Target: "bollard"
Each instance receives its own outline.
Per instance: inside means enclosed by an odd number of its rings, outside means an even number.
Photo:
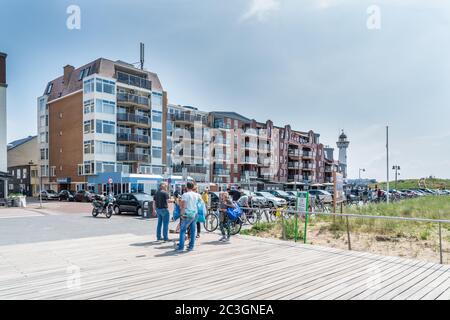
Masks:
[[[348,216],[346,216],[346,225],[347,229],[348,245],[348,249],[351,250],[352,250],[351,247],[351,242],[349,228],[349,223]]]

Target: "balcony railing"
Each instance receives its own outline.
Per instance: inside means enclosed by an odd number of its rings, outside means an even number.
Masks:
[[[140,162],[144,162],[148,163],[150,158],[151,157],[147,154],[129,153],[117,153],[117,161],[121,161]]]
[[[251,178],[258,178],[258,173],[255,171],[243,171],[241,174],[241,178],[245,179],[244,178],[248,175]]]
[[[245,143],[244,147],[246,148],[244,149],[252,149],[256,150],[258,149],[258,145],[255,143]]]
[[[212,157],[213,161],[218,162],[226,162],[230,161],[230,158],[224,155],[217,155]]]
[[[289,150],[288,153],[289,156],[296,157],[300,157],[302,154],[297,150]]]
[[[257,164],[258,162],[258,161],[257,157],[242,157],[241,159],[242,163],[249,164]]]
[[[289,162],[288,164],[288,168],[292,169],[291,168],[297,169],[302,168],[302,164],[298,162]]]
[[[302,168],[304,169],[311,170],[316,168],[316,165],[312,163],[302,163]]]
[[[117,135],[117,141],[120,142],[131,142],[136,143],[149,144],[149,136],[135,134],[119,133]]]
[[[258,134],[258,130],[253,128],[248,128],[244,130],[244,134],[246,135],[257,136]]]
[[[307,157],[311,158],[315,157],[315,153],[311,152],[305,152],[305,150],[302,154],[303,157]]]
[[[180,113],[182,114],[172,114],[170,115],[170,119],[175,122],[179,121],[180,122],[187,122],[191,123],[200,122],[204,125],[207,125],[208,123],[208,119],[205,117],[201,117],[203,116],[189,114],[185,113]]]
[[[179,165],[176,165],[172,167],[173,169],[173,173],[181,173],[183,172],[183,168],[186,168],[188,173],[206,174],[207,172],[207,167],[203,166],[199,166],[187,165],[183,166]]]
[[[146,97],[136,95],[124,93],[118,93],[117,96],[117,101],[120,102],[125,102],[139,105],[144,106],[149,108],[151,106],[150,101],[150,99]]]
[[[230,140],[219,138],[218,139],[216,138],[213,142],[215,143],[213,144],[222,145],[230,145]]]
[[[116,75],[117,79],[118,82],[142,88],[149,90],[152,88],[151,81],[148,80],[140,77],[117,71]]]
[[[134,123],[143,125],[150,126],[150,121],[149,117],[137,115],[129,113],[118,113],[117,116],[117,120],[120,121]]]
[[[226,169],[214,169],[213,172],[214,175],[223,176],[229,176],[230,174],[230,170]]]

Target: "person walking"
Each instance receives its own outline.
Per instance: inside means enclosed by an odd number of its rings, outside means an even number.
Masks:
[[[202,194],[202,199],[205,204],[205,205],[208,211],[209,209],[209,190],[207,187],[204,192]]]
[[[184,252],[185,237],[186,233],[189,227],[189,246],[188,251],[193,251],[195,243],[196,235],[196,223],[198,215],[198,207],[197,205],[198,201],[202,201],[200,195],[193,191],[195,186],[192,182],[187,182],[187,191],[183,194],[181,198],[180,210],[181,216],[180,215],[181,222],[179,243],[176,252]]]
[[[219,203],[219,225],[222,235],[222,236],[219,240],[219,241],[224,242],[229,242],[230,240],[231,228],[231,222],[228,216],[227,212],[228,208],[235,208],[234,204],[228,192],[222,192],[221,194],[220,192]]]
[[[157,241],[169,241],[168,234],[169,230],[169,226],[170,214],[168,209],[168,205],[170,201],[170,197],[167,191],[167,183],[161,183],[159,189],[154,196],[154,205],[156,212],[158,220],[157,225]],[[161,228],[163,232],[161,236]]]

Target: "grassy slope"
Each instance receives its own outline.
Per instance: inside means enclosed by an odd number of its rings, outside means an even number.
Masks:
[[[443,188],[446,189],[450,189],[450,179],[427,179],[425,180],[427,188],[435,189],[439,189]],[[398,189],[402,189],[419,188],[419,180],[417,179],[412,179],[408,180],[398,180],[397,187]],[[376,184],[383,189],[387,188],[386,187],[386,183],[384,182],[380,182],[382,183]],[[390,188],[395,188],[395,181],[391,181],[393,182],[390,182]],[[371,186],[374,187],[374,185]]]

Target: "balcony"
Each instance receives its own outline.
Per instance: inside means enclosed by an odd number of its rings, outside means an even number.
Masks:
[[[241,160],[242,163],[245,164],[258,164],[258,160],[257,157],[242,157]]]
[[[262,156],[258,157],[258,159],[257,164],[262,167],[270,167],[272,163],[272,161],[270,157],[260,157]]]
[[[244,148],[250,150],[258,150],[258,146],[257,143],[245,143]]]
[[[312,163],[303,163],[302,166],[303,170],[314,170],[316,167],[316,165]]]
[[[288,182],[301,182],[303,178],[302,177],[301,175],[288,175]]]
[[[241,179],[244,180],[248,174],[248,177],[252,179],[253,177],[253,179],[258,178],[258,173],[255,171],[242,171],[241,175]]]
[[[148,154],[128,153],[117,153],[117,161],[136,162],[143,162],[148,163],[150,159],[150,157]]]
[[[226,169],[214,169],[213,172],[214,175],[221,176],[229,176],[230,174],[230,170]]]
[[[149,127],[151,122],[150,121],[149,117],[137,115],[129,113],[118,113],[117,116],[117,121],[120,122],[124,122],[125,124],[136,125],[142,126]]]
[[[333,171],[333,168],[330,166],[325,166],[325,172],[330,173],[334,172]]]
[[[122,133],[118,133],[117,136],[117,142],[126,143],[149,144],[149,136],[134,134]]]
[[[202,125],[207,125],[209,120],[205,117],[200,116],[187,113],[182,113],[180,114],[171,114],[170,117],[171,121],[178,123],[191,124],[197,123],[201,122]]]
[[[230,162],[230,158],[224,155],[217,155],[212,157],[214,163],[215,162]]]
[[[138,87],[150,90],[152,89],[152,85],[150,81],[144,78],[136,76],[121,72],[117,71],[116,74],[117,82],[123,83],[129,85]]]
[[[302,153],[302,157],[305,158],[313,158],[315,157],[315,153],[313,152],[309,152],[305,151]]]
[[[302,168],[302,164],[299,162],[289,162],[288,164],[288,168],[291,169],[298,169]]]
[[[123,93],[118,93],[117,96],[117,101],[121,103],[123,103],[140,106],[149,109],[151,106],[149,97],[145,97],[131,94]]]
[[[246,129],[245,129],[243,133],[245,134],[243,135],[250,136],[258,136],[258,130],[253,128],[248,128]]]
[[[292,149],[288,151],[288,156],[292,158],[299,158],[301,157],[301,153],[297,150],[292,150]]]
[[[186,168],[188,174],[206,174],[207,172],[207,167],[203,166],[197,166],[187,165],[183,166],[179,165],[176,165],[172,167],[173,171],[174,174],[178,174],[183,173],[183,168]]]
[[[230,144],[230,140],[225,139],[221,138],[216,139],[212,142],[216,145],[218,145],[229,146]]]

